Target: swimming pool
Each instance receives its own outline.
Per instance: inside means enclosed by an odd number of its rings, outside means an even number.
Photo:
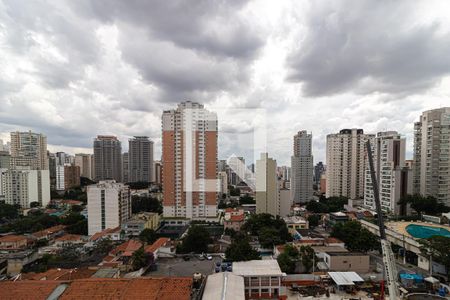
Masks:
[[[447,229],[436,227],[427,226],[421,225],[411,224],[406,227],[406,231],[411,235],[416,238],[426,239],[432,236],[441,236],[450,237],[450,233]]]

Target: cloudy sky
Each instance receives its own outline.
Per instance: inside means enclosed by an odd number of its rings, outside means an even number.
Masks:
[[[383,130],[397,130],[408,138],[408,156],[412,151],[413,124],[423,110],[450,105],[450,1],[385,1],[381,0],[325,1],[282,0],[278,1],[228,1],[198,0],[194,1],[104,0],[50,1],[0,0],[0,138],[8,141],[9,131],[30,129],[47,135],[50,151],[91,152],[92,138],[98,134],[115,134],[124,142],[132,135],[149,135],[154,141],[158,158],[161,151],[161,114],[163,110],[174,108],[179,101],[188,100],[201,102],[211,109],[226,112],[220,119],[220,155],[222,159],[232,153],[247,155],[244,136],[262,123],[256,119],[257,112],[266,111],[268,152],[282,164],[289,163],[292,147],[292,137],[299,129],[313,132],[315,161],[325,159],[325,134],[336,132],[342,128],[357,127],[373,133]]]

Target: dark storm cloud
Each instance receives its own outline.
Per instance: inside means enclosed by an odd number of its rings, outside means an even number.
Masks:
[[[404,93],[411,94],[431,87],[439,81],[442,76],[450,73],[450,61],[448,57],[450,50],[450,33],[441,31],[446,28],[437,22],[429,24],[417,22],[415,18],[415,2],[405,1],[345,1],[330,5],[315,1],[306,17],[308,28],[305,39],[299,43],[297,50],[290,54],[287,61],[289,69],[287,81],[302,83],[303,93],[308,96],[317,96],[335,94],[343,92],[370,93],[375,91],[390,93]]]
[[[144,29],[153,38],[174,43],[181,47],[204,51],[210,54],[238,58],[248,58],[254,56],[259,48],[263,45],[263,41],[255,29],[245,16],[240,16],[239,11],[246,5],[247,1],[201,0],[193,1],[175,0],[171,1],[143,0],[122,1],[118,0],[96,0],[73,4],[90,16],[108,22],[122,21]]]

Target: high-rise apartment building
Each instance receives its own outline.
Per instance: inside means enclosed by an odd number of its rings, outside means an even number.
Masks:
[[[131,217],[131,201],[129,187],[122,183],[117,183],[113,180],[106,180],[87,187],[88,207],[88,234],[91,235],[109,228],[115,228],[120,226]]]
[[[92,154],[88,154],[78,153],[79,154],[75,154],[75,159],[74,164],[80,168],[80,176],[86,178],[93,179],[93,156]]]
[[[45,135],[38,133],[34,133],[30,131],[26,132],[21,132],[18,131],[10,133],[11,139],[11,147],[10,151],[11,155],[11,168],[20,167],[29,167],[36,170],[49,170],[47,152],[47,139]]]
[[[128,170],[130,182],[153,182],[153,142],[146,136],[135,136],[129,140],[129,148],[128,152],[129,160],[129,166]]]
[[[293,149],[293,155],[291,158],[291,183],[290,181],[291,196],[294,203],[304,203],[312,200],[313,194],[313,167],[312,144],[312,134],[309,134],[305,131],[300,131],[294,136]]]
[[[163,212],[165,217],[180,217],[188,219],[203,219],[216,216],[217,196],[217,148],[218,130],[217,115],[205,109],[203,105],[198,103],[188,101],[179,104],[176,110],[164,111],[162,117],[162,153],[163,175]]]
[[[126,152],[122,154],[122,181],[126,183],[130,182],[129,171],[129,154],[130,153]]]
[[[11,157],[8,151],[0,151],[0,169],[6,169],[10,168],[10,163]]]
[[[369,138],[373,142],[374,134],[364,134],[363,129],[342,129],[339,133],[327,135],[327,149],[326,156],[327,162],[326,197],[339,196],[347,197],[352,200],[362,199],[364,195],[364,187],[365,171],[367,162],[366,157],[366,142]]]
[[[232,176],[231,181],[232,185],[237,185],[242,181],[244,181],[245,177],[246,170],[245,159],[242,157],[240,157],[233,156],[228,159],[228,164],[231,170],[231,171],[236,175]]]
[[[405,159],[406,139],[393,130],[386,132],[381,132],[377,134],[372,145],[372,150],[374,162],[374,167],[378,185],[382,210],[387,213],[398,215],[407,215],[406,207],[401,207],[398,203],[401,198],[412,193],[412,170],[406,166]],[[373,191],[373,187],[368,163],[366,169],[365,181],[364,206],[375,211],[376,209]]]
[[[19,167],[15,169],[1,170],[0,173],[0,197],[5,203],[13,205],[16,204],[23,208],[29,208],[32,202],[38,202],[40,206],[45,207],[50,201],[50,193],[49,170],[31,170],[30,167]]]
[[[121,142],[114,136],[110,136],[100,135],[93,141],[94,159],[94,171],[95,175],[94,180],[97,181],[110,179],[114,179],[118,182],[122,182],[122,163]]]
[[[279,192],[278,189],[277,166],[276,160],[269,158],[267,153],[261,153],[260,159],[256,161],[256,213],[268,213],[275,216],[280,214]]]
[[[161,184],[162,182],[162,165],[161,161],[154,161],[154,168],[153,166],[154,173],[153,177],[156,184]]]
[[[314,168],[314,185],[315,183],[318,187],[320,184],[320,180],[321,176],[325,171],[325,164],[324,166],[323,162],[320,162],[316,164]]]
[[[428,196],[433,196],[447,205],[450,205],[450,113],[450,107],[424,111],[420,117],[420,121],[415,123],[414,132],[414,192]]]

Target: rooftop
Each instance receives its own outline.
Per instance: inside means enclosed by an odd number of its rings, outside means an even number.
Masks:
[[[280,276],[283,274],[276,260],[270,259],[272,260],[255,260],[239,262],[233,262],[233,273],[237,275],[248,276]]]
[[[210,299],[233,300],[245,300],[245,290],[244,281],[243,277],[227,272],[220,272],[208,276],[207,279],[203,295],[203,299]]]
[[[92,300],[101,299],[137,299],[160,300],[169,300],[173,299],[182,300],[190,300],[192,289],[192,278],[184,277],[176,277],[162,278],[109,279],[99,278],[95,278],[66,281],[33,280],[15,281],[0,281],[1,299],[21,300],[30,299],[31,295],[33,299],[46,299],[51,298],[64,300],[73,299],[88,299]]]
[[[288,217],[285,217],[283,218],[286,223],[289,224],[306,224],[307,222],[308,221],[304,218],[299,216],[292,216]]]
[[[158,249],[163,246],[168,242],[171,240],[168,238],[159,238],[159,239],[155,241],[152,245],[147,245],[145,248],[145,252],[149,252],[153,253],[154,252]]]
[[[136,251],[140,248],[142,247],[142,243],[139,241],[131,239],[127,241],[113,249],[110,253],[112,255],[131,256]]]
[[[8,235],[0,237],[0,242],[16,242],[28,239],[24,236],[20,235]]]
[[[326,253],[331,256],[366,256],[368,255],[358,252],[334,252],[330,251],[330,252],[327,251]]]
[[[25,280],[71,280],[89,278],[97,271],[85,268],[79,269],[76,268],[74,269],[63,269],[57,268],[59,269],[53,268],[55,269],[50,269],[45,272],[39,273],[28,273],[22,274],[22,279]]]
[[[47,236],[47,235],[59,232],[65,229],[66,226],[64,225],[57,225],[40,231],[34,232],[32,235],[37,238],[39,238]]]
[[[109,234],[117,232],[120,232],[121,228],[119,227],[115,227],[117,228],[108,228],[100,232],[95,233],[95,234],[90,237],[90,241],[95,241],[103,237],[104,237]]]
[[[54,240],[57,241],[65,242],[69,241],[78,241],[82,240],[82,236],[81,235],[73,234],[66,234]]]

